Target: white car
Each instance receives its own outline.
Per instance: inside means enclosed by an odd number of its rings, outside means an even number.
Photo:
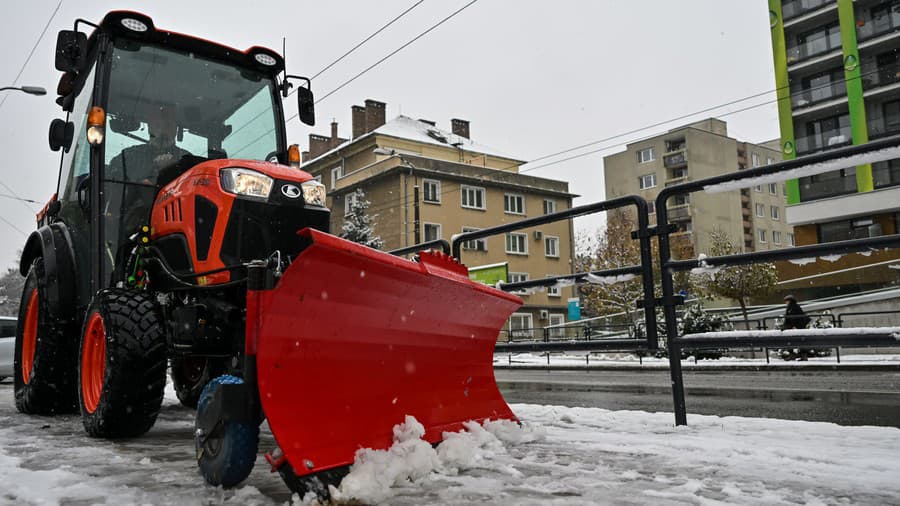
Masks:
[[[0,380],[13,375],[14,348],[17,323],[17,318],[13,317],[0,316]]]

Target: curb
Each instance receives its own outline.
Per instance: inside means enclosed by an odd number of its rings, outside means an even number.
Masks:
[[[712,371],[787,371],[792,372],[815,371],[900,371],[900,364],[869,365],[851,364],[836,364],[786,365],[773,365],[769,364],[753,365],[726,365],[702,366],[691,364],[682,364],[682,370],[691,372]],[[601,365],[578,366],[574,365],[494,365],[495,370],[563,371],[616,371],[639,372],[662,372],[670,370],[668,365],[658,366],[621,365],[623,366]]]

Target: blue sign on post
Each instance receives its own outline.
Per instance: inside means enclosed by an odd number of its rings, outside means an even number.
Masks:
[[[568,321],[577,321],[581,319],[581,311],[579,298],[568,298]]]

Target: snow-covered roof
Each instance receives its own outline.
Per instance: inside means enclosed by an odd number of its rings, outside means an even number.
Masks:
[[[501,151],[485,145],[477,143],[469,139],[439,128],[423,121],[400,115],[373,131],[372,133],[400,138],[417,142],[447,147],[460,148],[466,151],[514,160],[523,162]]]
[[[309,161],[305,161],[303,165],[311,164],[337,151],[375,135],[383,135],[421,143],[454,148],[460,148],[470,153],[475,153],[504,158],[521,163],[526,163],[526,161],[513,157],[499,150],[473,141],[434,126],[427,122],[400,115],[374,130],[353,140],[345,142]]]

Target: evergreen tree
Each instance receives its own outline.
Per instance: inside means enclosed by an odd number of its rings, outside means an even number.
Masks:
[[[374,220],[378,215],[371,215],[367,213],[370,203],[365,197],[365,192],[360,188],[358,188],[352,193],[344,197],[350,199],[349,215],[345,216],[341,234],[342,238],[376,249],[381,249],[383,246],[383,240],[373,231]]]
[[[19,308],[21,296],[25,280],[19,272],[18,266],[14,266],[6,269],[0,276],[0,315],[7,316],[17,316]],[[19,251],[17,256],[21,256],[21,251]]]

